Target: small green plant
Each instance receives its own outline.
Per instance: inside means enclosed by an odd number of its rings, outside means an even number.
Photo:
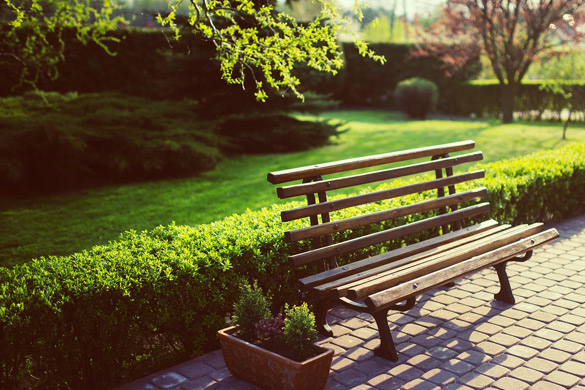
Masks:
[[[296,358],[303,360],[315,353],[315,347],[314,342],[318,339],[315,323],[315,316],[309,309],[307,303],[304,303],[299,306],[294,306],[291,308],[285,307],[285,316],[283,333],[285,338],[285,344],[291,348]]]
[[[302,361],[316,354],[318,348],[313,344],[318,339],[314,315],[309,309],[307,303],[290,307],[285,303],[284,317],[281,313],[274,317],[270,317],[269,302],[263,295],[255,280],[253,286],[246,282],[241,285],[239,301],[234,305],[234,314],[232,319],[239,337],[264,348],[295,360]]]
[[[397,107],[411,118],[418,119],[424,119],[431,112],[435,109],[438,99],[438,88],[434,82],[421,78],[410,78],[399,82],[394,93],[395,100]]]
[[[264,296],[262,291],[255,280],[253,286],[246,282],[241,285],[240,290],[240,298],[234,305],[234,314],[232,318],[237,330],[240,334],[242,338],[249,339],[253,339],[255,332],[255,325],[264,319],[270,317],[270,305],[268,301]]]

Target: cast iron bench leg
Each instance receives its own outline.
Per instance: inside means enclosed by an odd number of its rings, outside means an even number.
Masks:
[[[504,261],[494,266],[497,272],[498,277],[500,284],[500,291],[494,295],[495,299],[504,302],[511,304],[515,304],[515,299],[510,285],[508,276],[506,270],[506,266],[508,261]],[[526,261],[531,258],[533,251],[528,251],[524,256],[515,258],[509,261],[514,261],[522,262]]]
[[[330,305],[330,300],[320,300],[317,304],[315,311],[316,328],[319,333],[327,337],[333,337],[333,332],[331,328],[327,322],[327,315]]]
[[[389,326],[387,317],[389,310],[406,311],[414,307],[416,303],[415,297],[411,297],[406,300],[404,304],[400,305],[397,304],[372,314],[377,324],[380,337],[380,346],[373,351],[375,355],[394,362],[398,361],[398,357]]]

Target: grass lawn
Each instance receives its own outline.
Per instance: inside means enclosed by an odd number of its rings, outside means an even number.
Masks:
[[[0,198],[0,265],[7,266],[21,263],[36,257],[51,255],[65,255],[116,239],[121,232],[132,229],[142,230],[172,223],[194,225],[211,222],[246,209],[259,209],[278,201],[273,186],[266,181],[266,172],[310,164],[429,145],[471,139],[476,141],[478,150],[483,151],[485,162],[528,154],[538,150],[558,148],[573,142],[585,142],[585,126],[571,125],[568,130],[568,140],[561,142],[562,124],[522,123],[502,125],[497,121],[483,121],[436,119],[421,121],[407,121],[399,114],[377,111],[336,111],[322,114],[321,118],[342,120],[346,122],[345,128],[349,130],[327,146],[304,152],[283,155],[243,156],[224,160],[212,171],[195,178],[170,180],[95,189],[68,195],[20,200]]]

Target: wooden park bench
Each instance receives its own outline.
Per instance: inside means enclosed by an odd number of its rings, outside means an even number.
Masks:
[[[268,181],[276,185],[302,179],[302,183],[277,187],[277,196],[282,199],[306,195],[307,205],[282,211],[282,221],[286,222],[309,217],[310,226],[285,232],[287,242],[310,241],[312,249],[289,256],[294,267],[306,267],[312,274],[299,280],[301,289],[313,295],[317,301],[315,312],[318,329],[325,335],[333,335],[326,319],[328,309],[339,303],[359,311],[371,314],[377,323],[381,341],[374,354],[393,361],[398,359],[387,318],[389,310],[405,311],[414,307],[416,296],[431,289],[452,284],[457,279],[491,266],[495,267],[500,283],[500,290],[494,298],[511,304],[515,302],[506,272],[507,261],[527,261],[533,250],[557,238],[559,233],[554,229],[544,231],[541,223],[517,226],[501,225],[493,220],[472,224],[468,219],[490,211],[489,203],[478,203],[477,199],[488,195],[484,187],[456,193],[455,185],[484,178],[484,170],[454,174],[453,167],[479,161],[483,158],[481,151],[449,157],[451,153],[472,149],[476,146],[472,140],[345,160],[268,173]],[[425,191],[436,191],[436,198],[361,215],[334,220],[336,211],[419,193]],[[429,238],[339,266],[337,257],[360,253],[366,248],[397,240],[403,242],[409,235],[430,231]],[[340,233],[350,229],[355,236],[361,227],[410,216],[412,222],[338,242]],[[414,181],[400,180],[397,185],[377,190],[363,190],[364,185],[377,185],[383,182],[412,175],[419,178]],[[360,186],[354,191],[357,195],[331,198],[331,191],[350,188]],[[354,173],[349,171],[386,165],[382,170]],[[424,173],[435,174],[425,180]]]

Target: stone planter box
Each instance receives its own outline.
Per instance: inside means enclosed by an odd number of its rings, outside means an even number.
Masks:
[[[218,336],[225,362],[232,375],[266,390],[322,390],[326,385],[334,352],[332,349],[322,348],[323,353],[302,362],[298,362],[269,351],[233,336],[234,326],[218,331]]]

